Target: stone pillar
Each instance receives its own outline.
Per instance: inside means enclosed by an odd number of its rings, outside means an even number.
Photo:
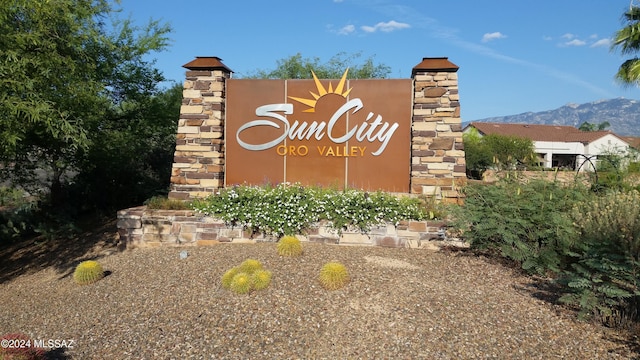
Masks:
[[[411,192],[435,197],[445,202],[457,202],[460,198],[459,189],[466,181],[466,170],[459,102],[457,71],[459,67],[452,63],[445,57],[439,58],[423,58],[422,62],[415,66],[412,71],[414,91],[412,123],[411,178]]]
[[[224,139],[225,85],[226,79],[230,78],[232,71],[224,65],[219,57],[198,57],[184,66],[187,70],[184,84],[183,97],[178,126],[175,152],[171,178],[170,198],[187,200],[192,198],[206,196],[224,185]]]

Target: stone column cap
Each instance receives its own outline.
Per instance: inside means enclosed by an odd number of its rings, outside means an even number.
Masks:
[[[415,66],[412,70],[412,76],[414,76],[416,72],[420,71],[431,72],[438,72],[442,71],[447,72],[457,72],[459,68],[458,66],[449,61],[447,57],[424,57],[422,62]]]
[[[203,70],[223,70],[230,73],[234,72],[221,62],[223,61],[219,57],[211,56],[197,56],[194,60],[182,66],[192,71]]]

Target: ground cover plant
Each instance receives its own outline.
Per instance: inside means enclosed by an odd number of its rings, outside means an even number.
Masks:
[[[537,180],[528,182],[511,176],[492,184],[476,184],[465,187],[465,204],[454,212],[454,224],[475,252],[501,256],[516,264],[528,273],[540,275],[560,289],[560,302],[576,307],[582,319],[593,317],[605,321],[608,325],[623,326],[637,324],[640,317],[640,235],[640,196],[637,191],[615,192],[594,191],[582,185],[561,185],[556,182]]]
[[[256,233],[262,233],[279,237],[303,233],[315,222],[325,220],[339,232],[349,227],[355,227],[363,231],[368,230],[371,226],[382,223],[397,223],[402,220],[424,220],[434,210],[428,211],[420,199],[408,197],[398,197],[382,192],[368,192],[352,189],[339,190],[314,187],[306,187],[299,184],[280,184],[276,186],[237,186],[223,189],[205,199],[194,201],[191,206],[194,210],[207,215],[217,217],[234,226],[240,226]]]

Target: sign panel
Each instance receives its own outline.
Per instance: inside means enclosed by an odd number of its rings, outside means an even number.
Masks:
[[[247,183],[256,185],[285,182],[342,188],[347,187],[398,192],[409,192],[412,83],[410,79],[393,79],[346,80],[346,72],[340,80],[320,80],[315,77],[311,80],[273,80],[229,79],[227,83],[225,138],[226,163],[225,186]]]

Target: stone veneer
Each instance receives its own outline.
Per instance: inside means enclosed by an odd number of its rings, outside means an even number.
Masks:
[[[463,148],[457,73],[458,67],[445,57],[437,58],[426,58],[412,69],[414,91],[412,120],[411,161],[411,193],[432,196],[445,202],[458,202],[460,198],[459,188],[466,181],[464,152]],[[225,165],[224,146],[225,98],[225,84],[232,71],[222,63],[219,57],[199,57],[183,66],[187,69],[176,144],[176,149],[172,171],[170,198],[187,200],[208,195],[224,185],[224,171]]]
[[[119,211],[117,224],[121,245],[126,248],[172,246],[193,246],[212,245],[222,243],[239,243],[274,242],[278,239],[260,234],[252,234],[238,227],[227,226],[223,221],[211,217],[200,215],[190,210],[150,210],[142,206]],[[375,227],[366,233],[356,231],[345,231],[341,234],[320,224],[306,234],[297,236],[302,241],[346,245],[353,245],[418,248],[437,250],[444,245],[460,245],[450,239],[445,239],[447,224],[440,221],[404,221],[395,226],[391,224]]]
[[[183,66],[187,69],[177,133],[176,148],[171,176],[171,190],[169,197],[183,200],[206,196],[224,185],[224,124],[225,80],[231,76],[231,71],[216,57],[199,57]]]
[[[424,58],[422,62],[413,68],[414,89],[412,131],[411,193],[433,196],[446,202],[459,202],[461,197],[459,189],[466,181],[466,167],[462,133],[458,87],[457,66],[444,58]]]
[[[459,202],[461,197],[458,191],[466,180],[458,88],[457,66],[444,58],[425,58],[412,71],[414,93],[413,102],[412,124],[410,184],[411,193],[432,196],[445,202]],[[170,198],[186,200],[207,196],[224,186],[225,159],[224,138],[225,110],[225,85],[232,72],[218,57],[199,57],[183,66],[187,69],[177,134],[176,147],[171,176]],[[144,206],[118,211],[118,229],[122,245],[129,247],[192,245],[206,245],[228,242],[249,242],[278,240],[259,234],[249,234],[241,229],[227,226],[222,221],[189,211],[148,210]],[[398,224],[376,227],[367,233],[345,231],[340,235],[321,224],[308,234],[299,236],[302,240],[327,243],[353,245],[370,245],[419,248],[438,248],[445,236],[446,224],[441,222],[409,221]]]

